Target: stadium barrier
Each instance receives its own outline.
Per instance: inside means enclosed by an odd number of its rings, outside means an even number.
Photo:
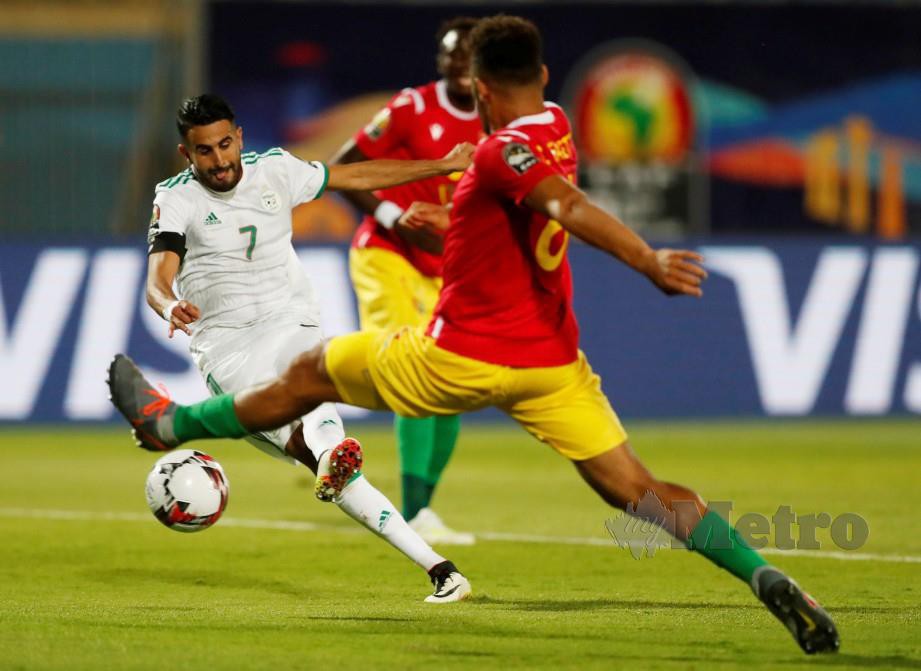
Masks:
[[[921,413],[921,292],[918,285],[921,244],[880,245],[761,239],[727,242],[713,239],[694,244],[705,254],[711,275],[702,300],[663,297],[648,282],[597,251],[576,244],[570,251],[582,344],[615,407],[624,417],[843,416],[874,416]],[[157,380],[165,383],[177,400],[194,400],[208,393],[188,356],[185,335],[167,339],[165,323],[145,305],[143,294],[145,251],[137,246],[78,246],[0,245],[0,422],[108,421],[113,419],[103,381],[108,360],[114,352],[127,351]],[[300,248],[300,258],[314,281],[329,335],[356,329],[356,309],[347,274],[347,249],[343,246]]]

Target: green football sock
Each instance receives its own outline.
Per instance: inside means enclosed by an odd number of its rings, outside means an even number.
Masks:
[[[233,406],[233,396],[229,394],[221,394],[205,401],[187,406],[178,406],[175,414],[173,427],[176,437],[183,442],[196,439],[207,438],[241,438],[249,433],[240,423]]]
[[[687,542],[688,547],[739,578],[750,584],[754,572],[758,567],[767,565],[766,561],[741,538],[728,522],[715,512],[708,511],[692,531]]]
[[[413,475],[405,473],[401,475],[402,491],[402,514],[407,521],[412,520],[418,513],[423,508],[427,507],[431,499],[433,488],[430,484],[423,479]]]
[[[460,418],[457,414],[449,416],[434,416],[434,433],[433,448],[427,470],[427,480],[434,490],[440,480],[441,475],[450,459],[456,444],[460,428]]]
[[[403,487],[403,517],[409,521],[423,508],[428,506],[433,489],[428,481],[428,466],[431,461],[434,440],[435,418],[409,418],[396,416],[394,421],[400,459],[401,478]]]

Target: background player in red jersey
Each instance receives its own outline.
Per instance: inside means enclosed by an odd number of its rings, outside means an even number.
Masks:
[[[351,278],[358,302],[361,330],[383,330],[428,324],[441,286],[441,255],[443,229],[451,197],[462,172],[374,192],[342,192],[346,198],[366,214],[353,238],[349,262]],[[344,163],[383,158],[421,159],[442,157],[458,142],[476,142],[483,133],[471,91],[469,35],[477,20],[469,17],[458,17],[443,23],[435,37],[438,45],[436,63],[441,79],[418,87],[403,89],[362,129],[340,149],[332,163]],[[474,535],[449,529],[430,507],[434,491],[454,449],[460,426],[459,415],[446,415],[421,418],[395,416],[395,431],[400,460],[404,515],[412,528],[430,544],[473,544]]]
[[[473,71],[478,110],[490,135],[480,146],[457,190],[445,243],[444,286],[433,320],[427,330],[407,328],[388,334],[360,333],[337,337],[299,357],[280,379],[235,395],[232,405],[220,397],[191,406],[168,406],[166,419],[144,417],[141,407],[155,390],[125,357],[116,357],[109,375],[114,403],[134,425],[140,440],[176,442],[217,435],[208,425],[234,425],[218,432],[221,438],[282,425],[327,400],[418,416],[472,410],[491,405],[501,408],[531,433],[571,460],[584,480],[608,503],[659,524],[694,551],[743,580],[792,634],[806,653],[838,650],[838,635],[831,617],[790,578],[769,564],[690,488],[656,479],[639,460],[577,342],[565,248],[570,233],[611,254],[652,281],[662,292],[700,297],[705,274],[694,251],[651,248],[619,220],[598,208],[572,183],[576,160],[563,111],[542,101],[548,74],[542,63],[540,35],[534,25],[520,18],[501,16],[479,22],[472,35]]]

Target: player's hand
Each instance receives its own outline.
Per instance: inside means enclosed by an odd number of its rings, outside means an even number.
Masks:
[[[437,255],[444,252],[444,232],[425,228],[414,228],[411,226],[403,226],[399,222],[393,228],[394,232],[402,238],[406,243],[418,248],[425,252]]]
[[[415,200],[403,213],[397,223],[402,226],[418,230],[424,230],[436,234],[440,234],[447,230],[450,220],[449,211],[445,206]]]
[[[446,155],[441,159],[445,166],[445,174],[449,174],[453,172],[463,172],[472,163],[473,157],[476,147],[472,144],[468,142],[464,142],[458,144]]]
[[[703,294],[701,287],[702,282],[707,278],[708,274],[699,264],[703,262],[703,257],[698,253],[687,250],[659,249],[654,252],[647,261],[646,274],[655,285],[667,295],[686,295],[700,298]]]
[[[189,325],[198,319],[201,315],[200,309],[196,305],[184,300],[180,300],[173,308],[170,317],[168,337],[172,338],[176,330],[180,330],[190,336],[193,335]]]

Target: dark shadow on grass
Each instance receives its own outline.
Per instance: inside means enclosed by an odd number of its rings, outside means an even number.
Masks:
[[[472,658],[491,658],[504,656],[504,653],[497,652],[463,649],[452,649],[446,648],[442,645],[434,647],[423,644],[412,644],[412,648],[413,652],[420,655],[425,654],[441,657]],[[470,663],[477,663],[472,661]]]
[[[839,653],[831,655],[820,655],[810,658],[810,663],[823,666],[849,668],[874,668],[897,669],[921,669],[921,659],[907,657],[900,655],[882,655],[878,656]],[[779,661],[775,664],[801,664],[801,661]],[[842,645],[847,645],[845,641]]]
[[[832,616],[842,614],[857,614],[896,613],[904,613],[906,609],[904,606],[842,606],[834,605],[826,609]]]
[[[136,622],[99,622],[95,620],[71,618],[69,623],[80,622],[90,626],[115,629],[138,630],[165,629],[175,629],[175,622],[171,621]],[[364,623],[379,622],[412,622],[409,618],[386,617],[312,616],[299,616],[292,619],[296,622],[311,620]],[[246,631],[296,631],[304,627],[292,626],[289,619],[271,622],[256,622],[248,621],[245,625]],[[209,620],[205,626],[210,630],[217,631],[239,631],[241,626],[239,622],[217,622]],[[153,609],[143,606],[138,606],[131,609],[136,612],[141,612]],[[201,608],[193,609],[184,606],[183,609],[201,611]],[[176,611],[176,606],[170,610]]]
[[[415,622],[413,618],[390,617],[384,616],[325,616],[297,616],[301,620],[307,620],[357,622]]]
[[[209,571],[205,573],[194,570],[185,570],[172,568],[159,570],[132,568],[121,568],[116,570],[100,571],[87,571],[83,574],[91,579],[99,581],[108,585],[149,583],[187,587],[193,586],[206,587],[257,590],[282,594],[299,598],[307,598],[312,595],[307,587],[278,580],[270,580],[255,577],[251,574],[238,575],[225,571]]]
[[[472,598],[469,603],[480,605],[495,605],[504,606],[515,610],[557,612],[574,611],[584,611],[608,609],[623,610],[648,609],[677,610],[710,610],[715,609],[738,610],[758,610],[764,608],[759,604],[681,603],[662,601],[648,601],[605,599],[563,600],[548,600],[500,599],[483,595]]]

